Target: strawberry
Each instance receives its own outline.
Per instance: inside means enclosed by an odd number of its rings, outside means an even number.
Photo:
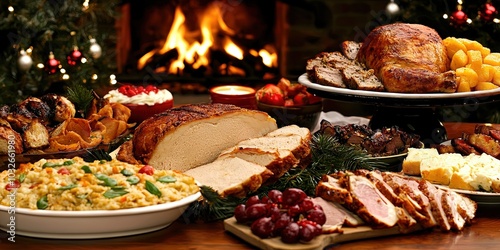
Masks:
[[[293,82],[293,83],[288,80],[284,78],[281,78],[277,85],[284,93],[285,96],[289,98],[292,98],[299,93],[303,91],[305,91],[305,86],[302,85],[296,82]]]
[[[295,105],[299,106],[301,105],[305,105],[309,104],[309,100],[307,94],[302,92],[294,96],[293,100],[295,104]]]
[[[312,104],[316,103],[321,102],[322,99],[319,97],[312,94],[308,92],[306,92],[306,94],[308,98],[309,103],[307,104]]]
[[[273,84],[266,84],[266,85],[257,91],[256,96],[257,100],[263,103],[269,104],[272,105],[283,106],[285,103],[285,97],[283,92],[280,88]]]
[[[294,106],[295,104],[293,100],[294,99],[290,99],[288,97],[285,101],[284,105],[285,107]]]

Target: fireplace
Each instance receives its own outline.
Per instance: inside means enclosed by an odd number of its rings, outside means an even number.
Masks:
[[[118,44],[117,53],[119,73],[117,77],[118,82],[126,82],[166,84],[174,91],[186,91],[204,92],[213,85],[235,83],[254,87],[269,82],[275,82],[282,77],[294,79],[304,72],[307,59],[322,51],[338,49],[338,44],[344,40],[362,38],[356,34],[361,30],[367,30],[366,24],[375,16],[374,8],[383,10],[387,1],[353,1],[349,4],[342,1],[314,0],[283,0],[279,1],[263,0],[244,1],[240,0],[149,0],[135,1],[129,0],[124,3],[121,8],[122,14],[117,26],[118,32]]]

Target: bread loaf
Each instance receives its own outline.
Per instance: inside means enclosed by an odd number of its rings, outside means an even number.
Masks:
[[[270,177],[274,174],[265,167],[242,159],[237,157],[225,157],[216,160],[213,162],[196,167],[185,172],[185,174],[192,176],[198,182],[202,185],[208,186],[212,188],[222,196],[228,196],[243,197],[248,193],[255,191]]]
[[[131,140],[122,145],[117,155],[117,159],[132,163],[148,164],[159,169],[171,169],[183,172],[195,167],[214,161],[222,151],[237,144],[243,140],[264,135],[277,129],[276,121],[264,112],[240,108],[236,106],[227,104],[191,104],[170,109],[154,116],[141,123],[136,129]]]

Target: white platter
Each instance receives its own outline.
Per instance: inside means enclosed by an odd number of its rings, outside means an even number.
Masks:
[[[356,90],[323,85],[317,83],[311,82],[306,73],[303,74],[298,77],[298,82],[304,85],[309,88],[329,93],[343,95],[376,98],[406,99],[414,100],[415,99],[446,99],[465,98],[482,97],[495,95],[500,94],[500,88],[492,90],[473,91],[469,92],[445,93],[402,93],[382,92],[362,90]]]
[[[446,186],[440,185],[435,185],[437,184],[434,185],[442,189],[446,189],[454,191],[461,194],[465,195],[475,201],[480,205],[496,206],[500,207],[500,193],[487,192],[479,191],[474,191],[457,189],[453,189]]]
[[[177,201],[151,206],[117,210],[68,211],[33,210],[22,208],[16,208],[15,213],[9,214],[9,207],[4,206],[0,206],[0,229],[6,232],[10,230],[11,216],[14,216],[15,228],[12,228],[16,235],[56,239],[93,239],[126,236],[140,234],[155,231],[166,227],[179,218],[192,202],[196,201],[202,194],[198,192],[183,199]]]

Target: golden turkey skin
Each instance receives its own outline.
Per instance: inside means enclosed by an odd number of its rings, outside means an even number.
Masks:
[[[449,93],[456,92],[457,88],[457,83],[455,73],[449,69],[449,60],[447,56],[446,49],[440,36],[434,29],[420,24],[396,23],[377,27],[369,33],[362,45],[357,55],[357,60],[364,64],[375,71],[375,75],[382,81],[387,92],[410,93],[421,93],[444,92]]]

